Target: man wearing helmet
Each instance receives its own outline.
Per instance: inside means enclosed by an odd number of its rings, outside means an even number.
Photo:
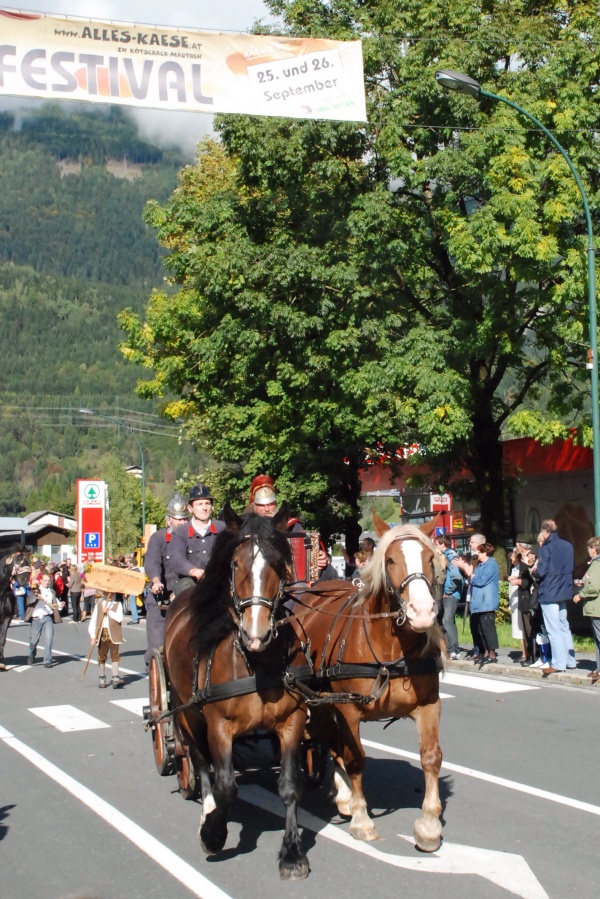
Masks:
[[[149,539],[144,561],[145,573],[150,583],[145,602],[147,612],[146,625],[148,646],[144,658],[148,668],[152,649],[164,645],[165,627],[165,611],[177,580],[177,576],[173,568],[171,556],[172,536],[176,529],[187,523],[187,510],[185,500],[176,492],[167,507],[166,527],[158,530]]]
[[[191,521],[187,527],[179,530],[173,535],[172,553],[173,567],[178,579],[174,588],[175,596],[192,585],[204,576],[205,569],[211,554],[217,534],[226,528],[222,521],[213,521],[211,517],[213,500],[209,488],[203,485],[194,485],[190,490],[187,509],[191,515]]]
[[[273,517],[278,508],[274,482],[270,476],[264,475],[258,475],[251,481],[249,510],[262,517]],[[288,520],[288,531],[295,534],[305,534],[305,530],[298,518],[293,517]],[[322,573],[328,564],[327,554],[322,543],[320,543],[318,558],[318,570]],[[300,545],[293,537],[291,547],[298,567],[299,559],[297,555],[300,551]]]

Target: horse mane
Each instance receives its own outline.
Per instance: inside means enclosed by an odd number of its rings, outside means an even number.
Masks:
[[[407,524],[394,526],[383,534],[370,562],[361,571],[360,578],[362,585],[359,589],[359,593],[355,606],[360,607],[370,598],[382,595],[387,590],[385,560],[386,553],[391,544],[402,537],[410,536],[418,540],[422,545],[431,550],[435,558],[438,552],[431,539],[424,534],[421,529],[414,525]],[[436,654],[445,652],[444,648],[445,644],[442,630],[436,621],[426,633],[426,641],[421,655],[430,655],[432,651]]]
[[[191,609],[190,620],[191,633],[189,643],[195,655],[204,659],[229,634],[236,630],[237,625],[231,613],[232,603],[230,592],[232,557],[238,546],[248,538],[254,538],[268,563],[281,579],[285,579],[288,566],[291,562],[291,552],[289,542],[285,536],[273,527],[272,519],[250,513],[243,517],[240,528],[232,531],[229,527],[217,535],[211,557],[205,571],[205,575],[195,588],[189,600]]]

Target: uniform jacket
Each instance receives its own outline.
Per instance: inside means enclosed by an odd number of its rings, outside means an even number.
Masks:
[[[541,605],[563,601],[572,599],[573,591],[572,583],[574,563],[574,556],[572,544],[559,538],[557,532],[551,532],[540,548],[536,573],[538,584],[538,601]]]
[[[471,579],[472,592],[471,597],[471,613],[494,611],[499,607],[499,569],[495,558],[489,558],[484,562],[480,562],[474,570]]]
[[[217,534],[226,528],[225,522],[211,520],[206,535],[200,536],[191,523],[187,526],[183,526],[173,531],[171,537],[171,550],[170,554],[172,566],[177,578],[189,577],[189,572],[194,568],[205,570],[212,551]]]
[[[145,573],[151,584],[155,577],[159,578],[165,587],[168,593],[172,593],[175,583],[179,577],[174,568],[172,552],[173,544],[173,536],[177,530],[187,531],[187,524],[173,530],[166,527],[158,530],[150,537],[144,560]]]
[[[584,605],[583,614],[587,616],[600,618],[600,557],[596,556],[591,562],[587,572],[584,577],[584,583],[579,595]]]

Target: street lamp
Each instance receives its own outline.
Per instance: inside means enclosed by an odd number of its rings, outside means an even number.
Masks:
[[[595,253],[593,231],[588,199],[578,172],[566,151],[551,132],[535,117],[513,101],[485,90],[475,79],[462,73],[450,70],[439,70],[434,77],[442,87],[474,98],[485,97],[507,104],[518,111],[536,125],[550,140],[565,160],[576,182],[582,197],[588,236],[587,258],[588,262],[588,290],[589,324],[591,355],[587,367],[591,369],[591,394],[592,414],[594,504],[595,534],[600,536],[600,418],[597,331],[596,291],[595,272]]]
[[[140,442],[132,427],[122,420],[87,408],[80,408],[79,412],[86,415],[99,417],[116,423],[124,427],[134,438],[140,451],[141,463],[142,483],[141,487],[142,497],[142,537],[144,540],[145,530],[145,516],[146,507],[145,498],[145,462],[143,450]]]

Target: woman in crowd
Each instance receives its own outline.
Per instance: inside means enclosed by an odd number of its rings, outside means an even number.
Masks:
[[[588,675],[594,685],[600,678],[600,537],[592,537],[587,543],[590,565],[582,581],[575,582],[578,586],[582,585],[580,592],[572,598],[577,603],[583,600],[584,604],[583,614],[591,618],[596,656],[596,669]]]
[[[508,580],[511,587],[510,597],[511,601],[512,627],[512,637],[521,640],[522,648],[522,655],[518,661],[523,665],[530,665],[534,660],[533,626],[532,583],[529,567],[523,560],[521,553],[515,548],[512,553],[512,569]],[[515,613],[513,609],[513,604],[516,608],[517,626],[515,630]]]
[[[474,662],[483,665],[497,662],[498,638],[495,623],[495,614],[499,604],[499,568],[493,556],[495,546],[486,542],[478,545],[474,553],[479,562],[471,575],[471,627],[473,635],[474,644],[479,650],[479,655],[474,656]]]

